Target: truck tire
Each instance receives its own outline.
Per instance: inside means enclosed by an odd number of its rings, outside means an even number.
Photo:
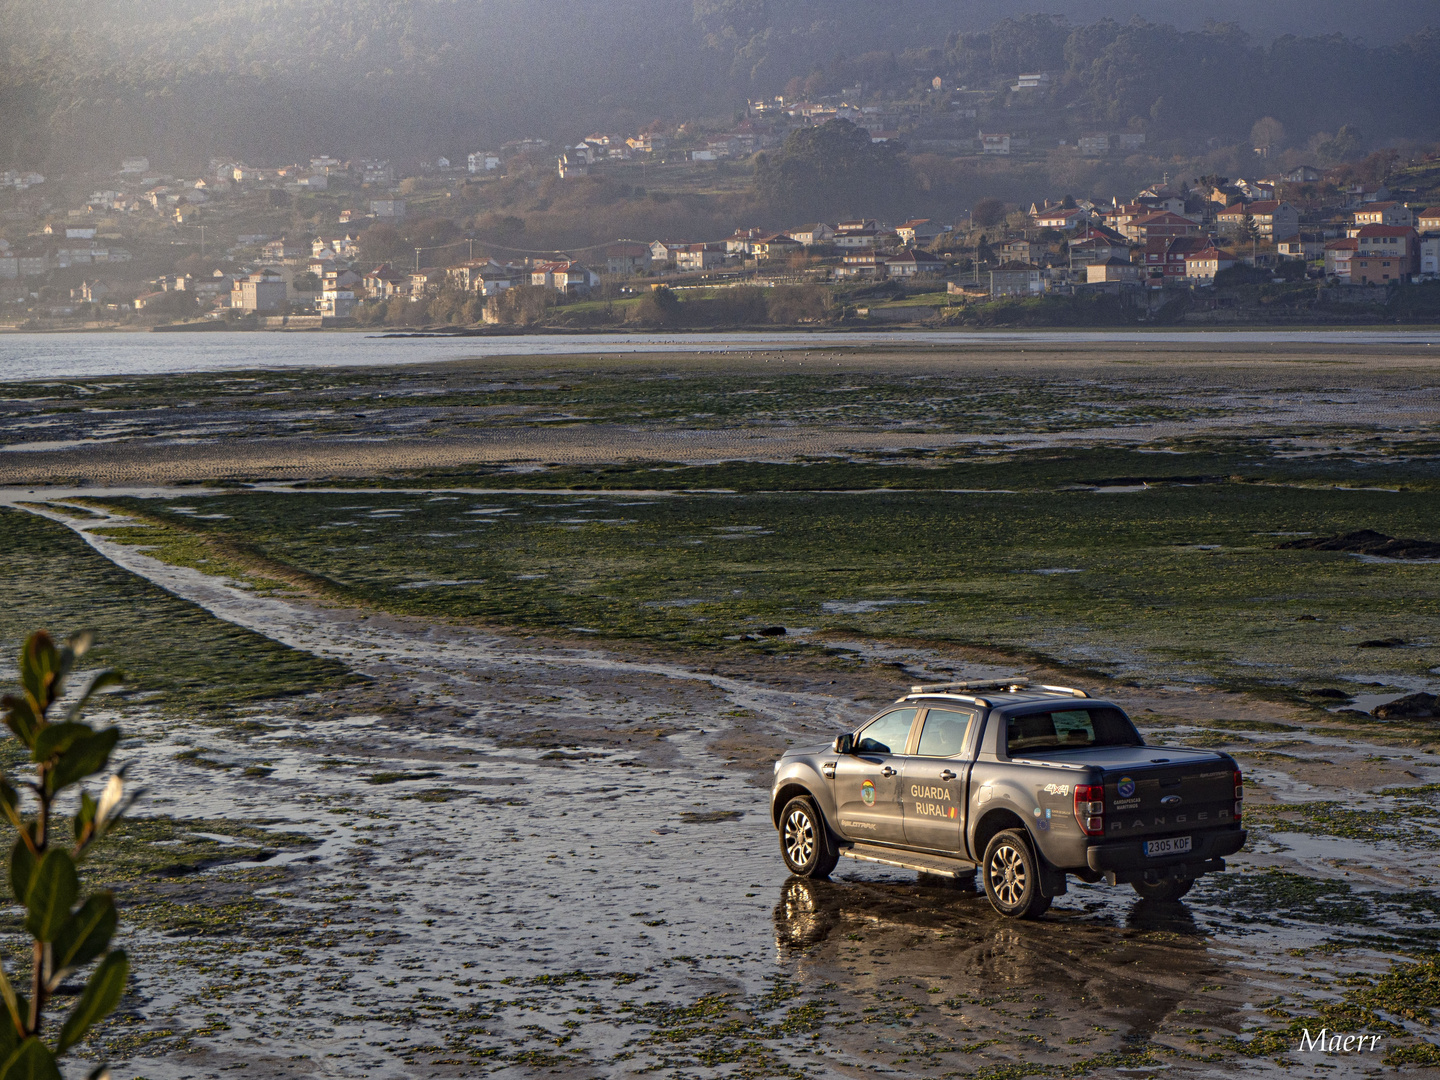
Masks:
[[[798,795],[787,803],[781,815],[779,832],[782,856],[788,869],[797,876],[820,879],[827,878],[836,865],[839,856],[824,819],[810,798]]]
[[[1014,918],[1037,918],[1050,907],[1051,898],[1042,894],[1038,859],[1025,832],[1019,829],[1001,831],[991,839],[985,850],[981,871],[986,895],[994,909],[1003,916]]]
[[[1175,902],[1189,892],[1194,883],[1194,878],[1169,878],[1156,883],[1149,883],[1142,880],[1133,881],[1132,886],[1142,899],[1160,902]]]

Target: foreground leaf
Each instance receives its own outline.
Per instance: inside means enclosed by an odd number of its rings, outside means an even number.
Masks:
[[[25,1040],[9,1057],[0,1069],[0,1080],[62,1080],[57,1064],[49,1049],[38,1038],[32,1037]]]
[[[58,1051],[63,1052],[80,1040],[93,1025],[112,1011],[122,996],[128,974],[128,959],[122,949],[109,953],[92,975],[78,1001],[63,1025],[57,1046]],[[8,1074],[0,1074],[0,1080],[9,1080]]]
[[[10,868],[10,877],[11,887],[17,903],[26,904],[38,861],[23,837],[16,841],[11,853]]]
[[[26,901],[29,913],[25,925],[32,935],[41,942],[51,942],[70,916],[71,910],[78,897],[79,885],[75,864],[69,853],[62,849],[50,849],[43,857],[34,871]]]
[[[107,669],[95,675],[82,693],[79,699],[70,706],[66,713],[67,720],[76,721],[84,707],[95,694],[108,687],[121,684],[124,678],[123,673],[115,669]]]
[[[104,769],[108,762],[110,754],[120,737],[119,728],[111,727],[76,741],[55,763],[46,777],[46,787],[49,794],[57,793],[72,784]]]
[[[91,896],[57,933],[52,944],[52,982],[58,985],[65,972],[82,966],[101,954],[108,945],[118,923],[118,917],[112,893],[102,892]]]

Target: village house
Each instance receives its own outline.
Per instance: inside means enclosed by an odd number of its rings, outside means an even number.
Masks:
[[[751,255],[758,261],[776,261],[803,250],[804,245],[783,233],[774,233],[757,239],[751,243]]]
[[[373,217],[383,220],[394,220],[403,219],[406,215],[406,204],[404,200],[394,199],[379,199],[370,201],[369,205],[370,213]]]
[[[264,244],[261,250],[262,259],[273,262],[284,262],[306,258],[309,253],[308,249],[301,242],[282,237]]]
[[[1366,267],[1380,270],[1384,281],[1383,270],[1394,270],[1393,278],[1419,272],[1418,234],[1410,226],[1390,226],[1374,224],[1361,227],[1354,238],[1358,244],[1356,258],[1381,259],[1377,267]],[[1352,279],[1355,273],[1355,267],[1352,261]]]
[[[277,313],[283,310],[287,302],[287,286],[279,272],[266,268],[237,279],[233,282],[230,308],[250,312]]]
[[[1217,272],[1233,267],[1236,263],[1236,258],[1230,252],[1208,245],[1200,250],[1187,253],[1184,257],[1184,276],[1191,283],[1198,286],[1212,286]]]
[[[652,267],[658,269],[676,265],[678,253],[691,246],[691,242],[683,240],[656,240],[649,245]],[[763,234],[758,230],[747,230],[747,246],[744,250],[748,252],[748,241]],[[736,236],[740,236],[738,230]]]
[[[1279,241],[1275,245],[1277,253],[1287,258],[1309,261],[1317,260],[1323,257],[1325,242],[1319,234],[1297,234],[1287,239]]]
[[[593,287],[599,284],[599,278],[593,272],[573,261],[554,261],[535,264],[531,269],[530,284],[552,288],[566,295],[587,295]]]
[[[368,298],[379,300],[388,300],[395,297],[405,295],[408,290],[408,277],[393,270],[388,263],[384,263],[363,275],[361,285]]]
[[[1299,232],[1299,213],[1286,201],[1263,200],[1250,203],[1237,203],[1216,214],[1217,226],[1222,233],[1234,236],[1242,231],[1247,219],[1252,223],[1260,239],[1273,241],[1290,238]]]
[[[1011,154],[1012,136],[1008,133],[987,133],[980,131],[978,136],[983,154],[1006,155]]]
[[[1333,277],[1342,283],[1348,283],[1351,278],[1351,261],[1359,247],[1359,240],[1352,238],[1334,240],[1326,244],[1324,250],[1324,271],[1327,277]]]
[[[1130,219],[1121,231],[1139,243],[1147,243],[1152,239],[1194,235],[1202,231],[1201,225],[1192,219],[1167,211],[1150,213]]]
[[[1105,262],[1112,257],[1128,261],[1129,257],[1129,246],[1120,235],[1092,226],[1070,240],[1068,246],[1071,265],[1079,266]]]
[[[1412,211],[1401,203],[1392,201],[1377,201],[1363,206],[1354,212],[1354,226],[1359,227],[1369,225],[1410,226],[1415,223]]]
[[[899,254],[888,257],[886,264],[886,275],[891,278],[903,279],[921,277],[934,277],[943,275],[947,265],[943,259],[928,252],[915,248],[908,248]]]
[[[834,275],[837,279],[858,278],[881,278],[886,276],[886,267],[889,257],[871,250],[852,250],[843,256],[841,264],[834,269]]]
[[[1093,133],[1082,135],[1077,141],[1077,146],[1081,156],[1092,157],[1099,157],[1108,154],[1110,149],[1110,141],[1108,133]]]
[[[1440,207],[1431,207],[1419,212],[1416,216],[1416,226],[1420,232],[1440,232]]]
[[[1059,206],[1038,209],[1032,206],[1032,220],[1036,228],[1070,231],[1081,227],[1089,221],[1089,213],[1084,209],[1077,207],[1066,208]]]
[[[806,247],[827,245],[832,243],[836,231],[823,222],[804,224],[787,232],[790,237]]]
[[[1045,291],[1046,284],[1043,277],[1042,268],[1033,264],[1012,261],[1002,264],[989,272],[990,286],[990,294],[992,298],[1010,297],[1022,297],[1039,295]]]
[[[498,170],[501,164],[501,159],[498,154],[486,152],[475,152],[469,154],[467,158],[467,168],[469,173],[476,174]]]
[[[357,302],[353,288],[336,285],[322,289],[317,305],[317,313],[323,317],[344,319],[350,317]]]
[[[1141,267],[1124,258],[1113,256],[1099,262],[1092,262],[1085,266],[1086,284],[1094,284],[1119,283],[1137,285],[1140,280]]]
[[[733,235],[725,240],[728,254],[744,256],[749,255],[752,242],[762,236],[767,235],[765,231],[757,228],[738,228]]]
[[[630,276],[647,271],[651,268],[653,256],[652,249],[649,245],[633,242],[618,242],[605,248],[606,272],[613,276]]]
[[[1211,246],[1209,239],[1203,236],[1161,236],[1146,240],[1144,261],[1147,283],[1152,287],[1176,286],[1184,283],[1187,277],[1186,259],[1188,255],[1203,251]]]
[[[690,244],[676,253],[676,268],[683,272],[703,272],[723,265],[727,258],[726,246],[724,242]]]
[[[895,232],[902,245],[909,247],[918,247],[928,245],[945,233],[951,231],[949,226],[943,226],[929,219],[910,219],[895,228]]]
[[[1440,277],[1440,233],[1426,235],[1420,239],[1420,274],[1428,278]]]

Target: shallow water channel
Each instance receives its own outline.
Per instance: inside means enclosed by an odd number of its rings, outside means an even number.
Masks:
[[[225,618],[297,648],[338,659],[372,680],[367,713],[348,699],[250,710],[241,724],[128,717],[127,754],[150,791],[146,813],[262,822],[318,841],[265,859],[273,884],[203,869],[216,888],[247,891],[265,906],[215,934],[170,937],[129,929],[138,960],[123,1077],[314,1076],[578,1076],[965,1075],[987,1068],[1044,1067],[1054,1075],[1291,1076],[1305,1057],[1246,1056],[1234,1040],[1276,994],[1327,993],[1336,963],[1310,953],[1336,932],[1322,919],[1235,909],[1233,883],[1205,881],[1185,905],[1144,905],[1127,889],[1075,885],[1042,923],[1004,922],[975,894],[880,867],[844,863],[832,883],[788,879],[768,817],[763,779],[744,767],[742,715],[791,742],[821,741],[870,711],[856,699],[665,663],[256,594],[85,532],[96,520],[66,520],[106,557]],[[1234,860],[1242,874],[1321,861],[1272,837],[1261,854]],[[1322,1059],[1330,1076],[1374,1075],[1379,1054]],[[1434,922],[1434,912],[1374,911],[1376,932]],[[1382,972],[1394,941],[1343,961]],[[1372,852],[1375,863],[1404,866],[1411,853]]]

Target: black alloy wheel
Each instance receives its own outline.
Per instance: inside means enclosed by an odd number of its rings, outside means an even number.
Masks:
[[[986,895],[994,909],[1003,916],[1014,918],[1036,918],[1050,908],[1051,898],[1041,894],[1039,864],[1028,837],[1022,829],[1001,831],[992,838],[986,848],[983,860],[982,873]]]
[[[783,858],[790,871],[798,876],[812,878],[826,878],[838,863],[838,855],[823,819],[810,798],[798,795],[787,803],[780,818],[780,839]]]

